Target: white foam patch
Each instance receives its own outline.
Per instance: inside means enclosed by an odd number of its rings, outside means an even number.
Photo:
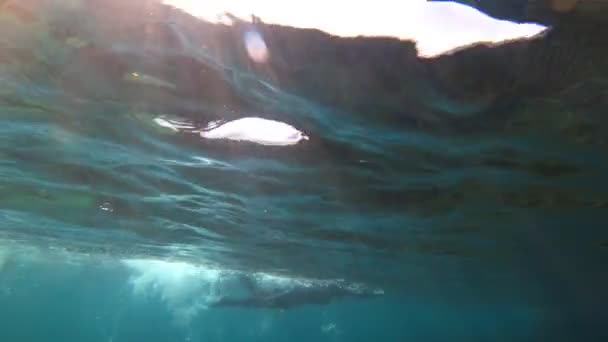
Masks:
[[[321,326],[321,331],[324,333],[333,333],[337,332],[337,325],[334,323],[332,321]]]
[[[187,130],[194,129],[194,126],[186,122],[181,122],[164,118],[162,117],[158,117],[154,119],[155,123],[162,127],[168,128],[172,130],[177,132],[181,130]]]
[[[48,262],[52,259],[53,255],[42,256],[40,251],[35,247],[13,243],[12,241],[0,240],[0,272],[9,270],[6,269],[9,264],[13,265],[38,264]]]
[[[235,298],[245,298],[251,294],[248,289],[243,287],[240,277],[244,275],[253,278],[260,290],[281,293],[294,288],[306,287],[335,282],[330,280],[315,280],[277,276],[264,273],[246,274],[236,271],[210,268],[203,265],[196,265],[184,262],[177,262],[149,259],[128,259],[121,262],[133,272],[129,279],[134,296],[160,299],[172,313],[177,324],[182,325],[187,325],[198,315],[200,311],[212,306],[224,297]]]
[[[195,161],[189,161],[169,159],[159,159],[159,163],[160,162],[167,165],[173,165],[191,167],[199,167],[203,168],[208,167],[212,167],[228,169],[235,169],[235,167],[228,163],[215,159],[205,157],[201,156],[192,156],[191,159]]]
[[[310,287],[314,285],[323,283],[324,282],[319,280],[315,281],[307,279],[293,278],[286,277],[263,273],[257,273],[252,276],[263,286],[270,287],[290,288],[297,287]]]
[[[303,140],[310,139],[300,131],[288,124],[283,122],[255,117],[247,117],[227,122],[216,127],[207,126],[207,129],[200,133],[201,137],[208,139],[222,139],[253,142],[258,144],[274,146],[281,146],[294,145]]]
[[[256,117],[247,117],[227,122],[217,121],[210,121],[205,128],[201,130],[197,129],[192,123],[186,121],[174,120],[163,117],[158,117],[153,120],[159,126],[170,129],[176,132],[181,132],[198,133],[202,138],[209,139],[220,139],[251,142],[263,145],[276,146],[283,146],[294,145],[303,140],[310,139],[305,134],[287,123],[273,120]]]
[[[172,312],[177,324],[188,324],[201,310],[206,308],[209,303],[214,301],[218,296],[218,284],[221,274],[220,270],[215,270],[182,262],[173,262],[157,260],[131,259],[122,262],[134,272],[129,281],[132,287],[134,295],[149,297],[158,296]]]

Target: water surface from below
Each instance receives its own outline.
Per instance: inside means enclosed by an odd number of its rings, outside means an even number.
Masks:
[[[280,340],[447,340],[566,340],[603,337],[600,318],[607,300],[608,277],[604,269],[608,248],[605,144],[600,138],[606,124],[589,110],[571,113],[548,99],[525,101],[508,112],[489,112],[477,116],[420,121],[426,114],[404,105],[402,117],[378,109],[378,115],[365,115],[287,91],[228,57],[225,61],[203,48],[155,49],[132,37],[99,35],[98,40],[60,36],[72,33],[21,23],[19,41],[32,43],[32,60],[21,60],[12,39],[0,42],[11,59],[0,68],[0,228],[0,341],[87,341]],[[200,78],[185,72],[198,69]]]

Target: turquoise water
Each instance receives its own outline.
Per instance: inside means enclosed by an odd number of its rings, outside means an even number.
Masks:
[[[2,13],[0,27],[13,27],[15,34],[0,42],[0,190],[0,341],[411,341],[539,341],[604,340],[608,250],[606,161],[602,117],[589,108],[561,108],[549,99],[523,102],[504,111],[463,118],[444,118],[430,125],[412,123],[408,107],[403,117],[383,112],[371,117],[307,93],[311,89],[284,89],[255,73],[225,45],[202,49],[191,26],[174,27],[181,49],[137,39],[138,29],[112,37],[112,18],[101,15],[88,23],[49,9],[33,19]],[[224,125],[251,116],[284,123],[308,137],[293,144],[265,144],[254,141],[256,135],[286,140],[293,132],[281,134],[282,126],[238,128],[241,140],[203,138],[197,131],[220,119]],[[576,135],[582,119],[595,136]],[[190,127],[176,129],[158,124],[158,118]],[[246,35],[230,35],[237,46]]]

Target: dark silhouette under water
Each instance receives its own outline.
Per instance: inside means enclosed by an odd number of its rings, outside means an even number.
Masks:
[[[287,309],[299,306],[308,305],[325,305],[339,299],[348,297],[367,298],[382,296],[384,292],[378,289],[367,289],[346,285],[339,282],[316,284],[297,285],[286,287],[266,287],[254,279],[248,276],[243,275],[238,278],[239,284],[246,288],[247,292],[246,296],[239,298],[224,297],[215,302],[212,306],[217,307],[244,307],[278,309]]]

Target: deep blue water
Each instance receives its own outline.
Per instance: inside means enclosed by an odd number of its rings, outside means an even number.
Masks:
[[[92,48],[55,37],[44,24],[45,19],[15,24],[10,14],[2,13],[0,27],[15,28],[0,46],[0,117],[0,341],[446,341],[603,341],[608,335],[605,326],[608,247],[605,145],[569,137],[568,130],[577,115],[594,120],[584,109],[565,114],[547,104],[523,104],[512,112],[449,120],[431,129],[409,125],[394,117],[360,115],[273,86],[235,62],[214,58],[190,46],[181,52],[212,70],[229,68],[220,84],[234,96],[228,99],[200,87],[201,96],[184,96],[178,79],[141,80],[156,63],[175,51],[144,50],[145,42],[101,39]],[[203,128],[212,121],[230,122],[250,116],[286,123],[309,137],[292,145],[272,146],[246,141],[204,139],[197,133],[160,126],[155,119],[164,118]],[[106,53],[124,58],[124,77],[115,78]],[[31,59],[18,58],[19,47],[31,52]],[[521,122],[533,122],[527,130],[512,128]],[[190,44],[184,29],[181,44]],[[276,129],[261,134],[274,137]]]

